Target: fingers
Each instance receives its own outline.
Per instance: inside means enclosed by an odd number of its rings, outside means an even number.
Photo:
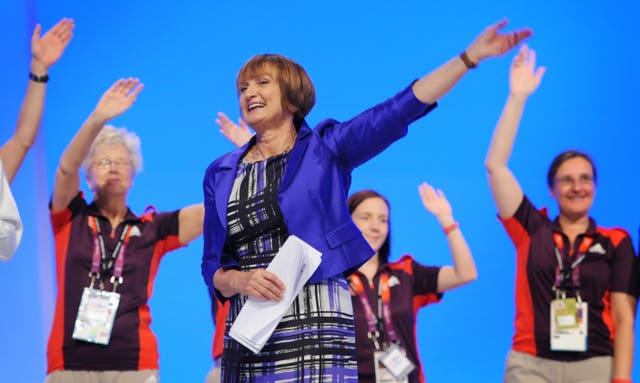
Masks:
[[[262,299],[279,301],[283,298],[285,286],[276,275],[264,269],[260,269],[253,272],[249,284],[250,286],[247,290],[248,294]]]
[[[141,91],[143,89],[143,85],[138,78],[130,78],[124,79],[120,79],[113,84],[109,91],[111,93],[115,93],[125,97],[131,98],[135,100],[137,96]]]
[[[33,32],[31,41],[32,45],[40,39],[40,35],[41,31],[42,28],[40,24],[37,24]]]

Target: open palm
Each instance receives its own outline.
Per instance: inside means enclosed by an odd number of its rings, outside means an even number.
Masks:
[[[419,192],[423,204],[426,210],[428,211],[438,218],[452,215],[452,209],[442,190],[437,190],[425,182],[419,185]]]
[[[515,56],[511,66],[510,75],[510,89],[512,94],[515,95],[528,96],[536,90],[540,83],[543,75],[546,70],[545,67],[540,67],[536,69],[536,54],[534,50],[527,47],[527,45],[523,45],[517,55]]]
[[[32,57],[47,68],[57,61],[60,57],[69,43],[73,35],[73,30],[75,26],[73,20],[64,18],[55,25],[40,38],[41,26],[38,24],[35,28],[32,36],[31,47]]]
[[[139,79],[129,78],[127,79],[121,79],[115,82],[103,95],[100,99],[94,111],[99,116],[106,121],[116,117],[128,110],[135,101],[143,86]]]

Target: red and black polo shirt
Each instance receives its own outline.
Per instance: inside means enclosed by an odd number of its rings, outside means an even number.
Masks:
[[[636,259],[632,243],[628,233],[618,228],[609,229],[600,227],[591,218],[587,232],[577,237],[573,245],[573,249],[569,249],[569,239],[562,232],[557,220],[552,221],[548,218],[545,210],[538,211],[531,203],[528,198],[524,197],[514,216],[502,221],[517,250],[516,287],[515,296],[516,300],[515,333],[513,339],[513,350],[549,359],[564,361],[580,360],[595,356],[613,356],[613,340],[615,335],[611,313],[611,292],[624,293],[635,296],[636,292],[637,274],[635,266]],[[584,238],[591,237],[593,241],[579,267],[581,299],[589,304],[587,352],[550,351],[550,303],[555,297],[555,293],[552,289],[558,264],[555,254],[554,232],[561,234],[565,244],[564,251],[571,257],[576,254]]]
[[[153,283],[161,259],[164,254],[181,246],[179,242],[179,210],[167,213],[156,213],[152,207],[140,218],[129,210],[124,221],[113,231],[108,219],[101,215],[95,204],[88,205],[80,192],[70,203],[67,208],[59,212],[50,212],[55,244],[57,293],[54,319],[47,350],[48,373],[59,370],[131,370],[158,369],[158,355],[156,339],[150,328],[151,317],[148,302],[153,290]],[[111,256],[126,224],[133,225],[124,259],[123,282],[116,291],[121,295],[110,342],[107,346],[73,340],[72,335],[83,290],[90,285],[89,271],[91,267],[93,248],[93,232],[89,224],[89,216],[97,217],[102,228],[107,255]],[[103,276],[106,291],[112,291],[113,287],[107,276]]]
[[[378,316],[378,288],[382,271],[388,273],[391,297],[390,306],[393,326],[399,341],[406,352],[408,357],[416,367],[409,376],[409,383],[424,382],[424,376],[417,350],[416,331],[416,318],[418,310],[427,304],[440,302],[442,295],[437,293],[437,284],[440,267],[424,266],[418,263],[409,255],[405,255],[399,261],[382,265],[375,275],[371,286],[366,277],[358,270],[348,278],[360,278],[372,308]],[[375,382],[374,355],[375,347],[372,341],[368,336],[368,329],[366,316],[360,300],[352,293],[352,298],[356,335],[358,374],[360,382]],[[386,331],[382,336],[385,342],[389,341]]]

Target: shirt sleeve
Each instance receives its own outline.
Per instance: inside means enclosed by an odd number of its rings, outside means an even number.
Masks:
[[[617,244],[614,241],[614,252],[611,270],[611,292],[620,292],[629,294],[635,297],[638,295],[638,268],[639,264],[629,235],[620,229],[624,236]]]
[[[433,303],[437,303],[441,301],[443,294],[437,293],[438,278],[441,267],[435,266],[428,266],[422,265],[411,258],[410,260],[412,272],[414,277],[414,307],[421,307]]]
[[[23,231],[23,225],[19,213],[7,179],[4,173],[1,161],[0,162],[0,261],[8,261],[14,254],[17,248],[20,243]]]
[[[531,237],[534,232],[543,224],[549,221],[545,214],[535,208],[535,207],[525,195],[518,208],[512,217],[504,218],[498,217],[504,226],[513,243],[517,246],[522,243],[525,237]]]
[[[179,216],[180,210],[176,210],[171,212],[165,212],[156,214],[154,219],[156,227],[156,232],[158,243],[157,247],[160,249],[163,254],[182,247],[179,240]]]

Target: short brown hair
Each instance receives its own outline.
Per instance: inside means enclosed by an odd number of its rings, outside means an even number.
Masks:
[[[237,91],[240,92],[240,87],[242,83],[249,79],[258,75],[266,73],[270,69],[275,70],[275,76],[279,84],[282,95],[282,103],[294,116],[294,124],[296,128],[299,128],[307,114],[311,111],[315,103],[315,89],[313,83],[304,69],[301,65],[281,55],[275,54],[261,54],[253,57],[244,64],[237,75],[236,82]]]

